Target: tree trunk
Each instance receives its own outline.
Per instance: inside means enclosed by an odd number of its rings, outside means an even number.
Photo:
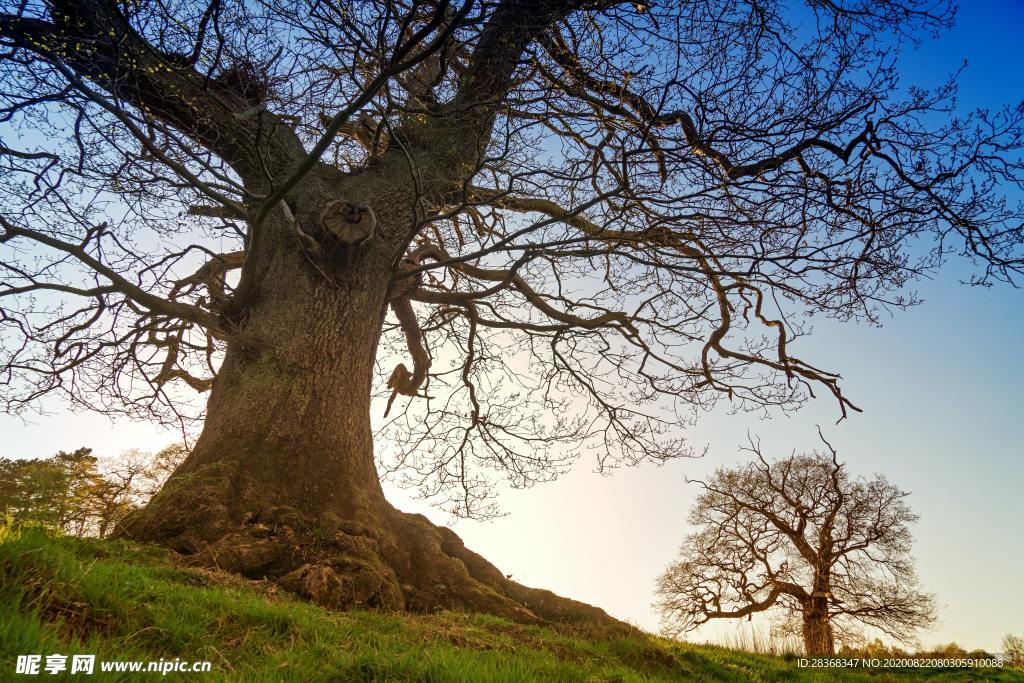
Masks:
[[[821,598],[812,598],[809,605],[804,607],[803,618],[803,635],[805,651],[808,656],[830,656],[834,654],[835,649],[833,633],[828,613],[827,599]]]
[[[385,500],[375,467],[370,418],[372,376],[394,258],[372,245],[343,256],[350,270],[326,279],[303,252],[289,245],[290,235],[283,223],[268,225],[269,244],[249,267],[260,267],[259,285],[240,331],[228,340],[225,357],[209,397],[205,426],[192,452],[148,506],[124,522],[127,536],[166,545],[200,563],[258,578],[268,578],[323,605],[342,608],[359,606],[422,611],[450,608],[489,612],[521,620],[579,620],[619,624],[600,609],[510,582],[498,569],[467,549],[452,531],[432,525],[424,516],[400,513]]]

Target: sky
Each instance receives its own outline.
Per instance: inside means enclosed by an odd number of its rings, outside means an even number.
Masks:
[[[504,492],[501,502],[507,516],[487,522],[455,520],[391,487],[388,495],[398,507],[452,527],[468,544],[518,581],[598,605],[617,617],[654,631],[659,624],[652,606],[655,579],[672,559],[689,528],[685,520],[698,490],[685,481],[745,460],[738,450],[750,434],[760,438],[767,455],[783,456],[817,447],[818,424],[853,474],[881,473],[910,493],[909,504],[921,517],[915,528],[915,556],[922,585],[938,597],[940,625],[921,636],[925,645],[955,641],[965,647],[997,651],[1005,633],[1024,634],[1024,400],[1024,291],[1005,286],[982,290],[960,284],[971,271],[955,260],[931,279],[914,285],[924,304],[895,315],[878,328],[819,320],[812,335],[790,350],[822,367],[842,371],[846,394],[865,410],[836,426],[837,404],[823,396],[792,416],[771,415],[771,419],[714,411],[686,432],[693,445],[710,447],[705,458],[616,470],[610,477],[593,472],[595,463],[584,455],[570,474],[531,489]],[[994,107],[1024,99],[1024,59],[1020,47],[1024,18],[1024,1],[973,1],[963,4],[956,29],[907,53],[901,59],[904,85],[936,86],[966,58],[969,64],[960,81],[960,108]],[[175,434],[148,425],[70,411],[67,405],[50,402],[47,415],[25,421],[0,414],[0,457],[40,457],[86,445],[102,455],[134,448],[156,450],[175,440]],[[724,638],[739,625],[727,624],[693,633],[695,641]]]

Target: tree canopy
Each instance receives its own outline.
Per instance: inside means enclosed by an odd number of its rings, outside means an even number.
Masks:
[[[792,6],[775,0],[666,2],[474,0],[168,0],[20,0],[0,2],[0,207],[2,370],[5,408],[17,411],[53,394],[89,408],[187,425],[203,416],[201,394],[213,386],[227,348],[253,349],[247,326],[254,305],[297,280],[274,280],[282,253],[298,254],[305,274],[343,292],[376,283],[385,322],[376,388],[391,400],[378,451],[382,466],[459,514],[489,514],[495,477],[523,486],[558,475],[583,450],[594,450],[601,468],[690,454],[681,427],[722,399],[749,411],[793,407],[818,391],[834,397],[840,417],[859,408],[840,386],[839,373],[798,352],[808,314],[871,322],[883,311],[915,303],[908,285],[957,253],[976,264],[975,284],[1015,281],[1022,269],[1022,207],[1005,198],[1021,186],[1022,106],[954,116],[955,78],[929,89],[899,82],[900,47],[951,26],[952,6],[930,0],[848,0]]]

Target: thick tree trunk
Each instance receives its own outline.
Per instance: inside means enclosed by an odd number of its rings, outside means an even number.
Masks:
[[[830,656],[834,654],[835,650],[833,633],[828,613],[827,600],[819,598],[813,598],[810,605],[806,606],[803,613],[803,635],[805,651],[808,656]]]
[[[190,456],[146,509],[124,523],[128,536],[166,545],[200,563],[254,577],[275,579],[285,587],[331,608],[362,606],[421,611],[450,608],[490,612],[522,620],[569,620],[617,623],[600,609],[507,581],[500,571],[466,548],[452,531],[432,525],[425,517],[397,512],[385,499],[376,473],[370,419],[371,381],[391,271],[390,257],[365,248],[358,252],[350,272],[334,279],[323,277],[299,249],[279,248],[259,262],[261,282],[238,334],[229,340],[225,358],[210,395],[205,426]],[[285,228],[278,226],[276,240],[287,240]]]

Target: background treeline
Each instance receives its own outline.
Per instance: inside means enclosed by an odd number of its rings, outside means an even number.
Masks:
[[[955,642],[936,646],[931,649],[905,649],[891,643],[887,643],[877,638],[869,642],[858,644],[850,644],[840,648],[838,652],[839,656],[845,657],[879,659],[927,658],[932,659],[989,659],[995,657],[995,654],[982,649],[967,650]]]
[[[941,659],[990,658],[999,655],[1008,666],[1024,668],[1024,637],[1008,633],[1003,639],[999,653],[980,649],[967,650],[955,642],[928,647],[905,648],[893,643],[859,634],[848,633],[838,648],[835,656],[855,658],[882,659],[893,658]],[[803,642],[786,625],[777,623],[769,627],[739,628],[735,631],[706,644],[723,646],[729,649],[764,655],[780,656],[791,658],[804,655]]]
[[[96,457],[90,448],[82,448],[69,452],[61,451],[51,458],[39,459],[16,459],[0,458],[0,513],[19,522],[39,524],[76,536],[106,537],[114,533],[124,516],[146,503],[188,453],[183,445],[175,444],[155,453],[131,450],[114,457]]]
[[[905,658],[958,659],[988,659],[997,655],[981,649],[967,650],[954,642],[936,647],[930,650],[906,650],[890,643],[886,643],[879,639],[860,644],[853,644],[840,648],[838,652],[839,656],[846,657],[883,659],[890,658],[900,659]],[[1002,640],[1000,653],[1004,662],[1011,667],[1024,667],[1024,638],[1009,633]]]

